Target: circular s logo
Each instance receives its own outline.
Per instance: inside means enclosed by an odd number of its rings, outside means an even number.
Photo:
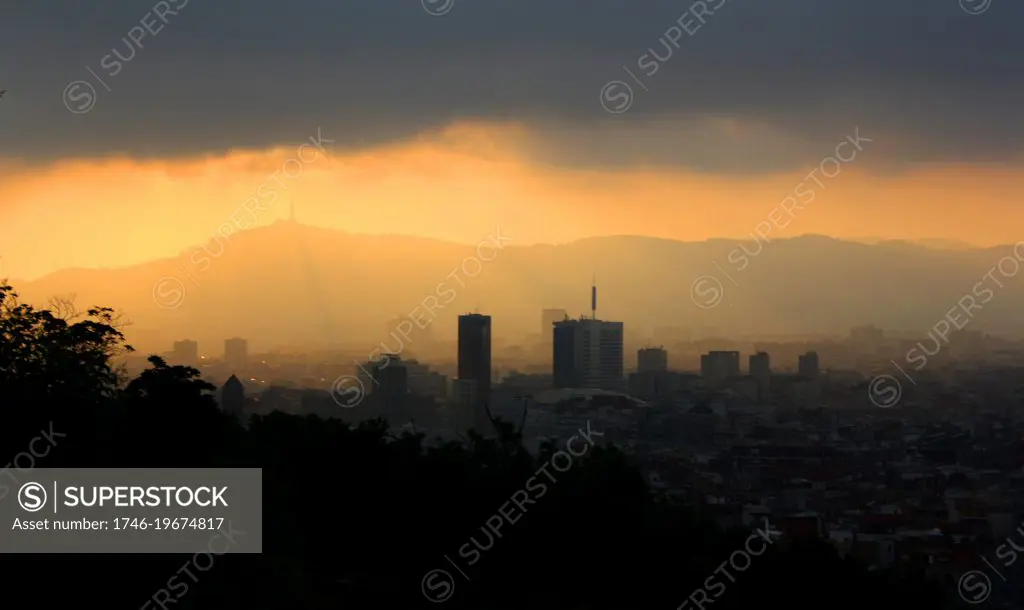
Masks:
[[[68,84],[64,91],[63,96],[64,104],[69,111],[74,114],[84,114],[88,112],[95,106],[97,99],[97,93],[95,88],[90,82],[79,80]]]
[[[343,408],[353,408],[359,405],[362,401],[365,395],[365,387],[362,381],[358,377],[350,375],[343,375],[335,380],[332,385],[331,394],[334,401],[337,405]]]
[[[633,90],[627,83],[617,80],[613,80],[604,85],[600,92],[600,101],[602,106],[608,113],[615,114],[621,114],[629,110],[633,102],[634,96]]]
[[[20,489],[18,495],[18,501],[23,510],[30,512],[36,512],[42,509],[46,505],[47,497],[47,493],[45,489],[41,484],[34,482],[30,482],[23,485]]]
[[[895,406],[899,401],[901,397],[901,385],[897,379],[890,375],[880,375],[873,378],[869,384],[868,391],[869,399],[876,407],[883,408],[889,408]]]
[[[161,309],[176,309],[182,304],[185,298],[185,289],[184,285],[181,281],[174,277],[167,276],[160,279],[154,284],[152,291],[153,300]]]
[[[960,7],[967,13],[973,15],[979,15],[985,13],[991,6],[993,0],[960,0]]]
[[[451,598],[454,592],[454,580],[450,573],[439,569],[435,569],[427,573],[421,581],[421,589],[425,598],[431,602],[440,603],[444,602]]]
[[[973,570],[963,574],[959,580],[958,585],[958,591],[962,599],[969,604],[977,604],[985,602],[989,597],[991,593],[991,580],[984,572]]]
[[[425,11],[432,16],[442,16],[451,11],[455,4],[455,0],[421,0],[421,3]]]
[[[700,276],[692,283],[690,291],[691,300],[699,307],[705,309],[709,309],[718,305],[724,296],[724,288],[721,282],[713,276]]]

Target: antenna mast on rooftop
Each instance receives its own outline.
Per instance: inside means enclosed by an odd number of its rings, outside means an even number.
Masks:
[[[592,312],[592,319],[596,320],[597,318],[596,314],[597,306],[597,298],[596,277],[595,273],[592,280],[591,302]]]

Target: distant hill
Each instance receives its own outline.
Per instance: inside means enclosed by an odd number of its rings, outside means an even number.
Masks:
[[[851,238],[844,241],[876,245],[890,243],[907,243],[932,249],[943,250],[956,250],[961,251],[978,249],[977,246],[960,241],[937,238],[910,240],[895,240],[873,237],[862,237],[860,238]]]
[[[226,336],[249,337],[255,348],[307,342],[366,342],[371,347],[389,336],[388,320],[421,312],[416,306],[435,297],[443,305],[429,329],[436,338],[454,339],[456,314],[476,310],[493,315],[495,336],[540,332],[540,309],[562,307],[574,315],[589,313],[591,276],[596,275],[599,290],[598,317],[625,321],[628,335],[636,336],[658,326],[715,327],[727,332],[759,333],[845,333],[851,326],[872,322],[884,328],[911,330],[930,328],[981,281],[994,292],[988,304],[974,312],[968,327],[1003,333],[1021,333],[1024,274],[1012,277],[995,276],[1005,287],[983,278],[1002,257],[1013,255],[1012,246],[986,249],[939,250],[899,241],[868,245],[813,235],[756,245],[729,240],[686,242],[631,236],[590,238],[564,245],[519,246],[513,238],[501,251],[482,246],[481,253],[493,261],[458,269],[466,258],[475,256],[476,247],[405,236],[369,236],[282,222],[232,236],[230,242],[184,252],[177,257],[125,268],[97,270],[68,269],[16,287],[26,301],[43,302],[50,296],[76,293],[78,306],[107,305],[123,310],[132,321],[129,337],[166,343],[186,336],[219,346]],[[701,308],[690,297],[695,288],[704,306],[718,289],[724,295],[717,307]],[[696,278],[707,277],[694,288]]]

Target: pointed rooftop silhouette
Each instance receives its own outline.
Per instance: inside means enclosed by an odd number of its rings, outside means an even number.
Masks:
[[[245,390],[242,382],[238,379],[236,375],[232,374],[225,382],[222,387],[222,394],[229,395],[233,394],[238,395],[244,395]]]

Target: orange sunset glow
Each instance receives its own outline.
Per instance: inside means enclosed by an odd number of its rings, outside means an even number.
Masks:
[[[1014,193],[1024,192],[1024,170],[1009,166],[933,165],[895,174],[874,172],[869,165],[845,164],[833,178],[821,177],[813,201],[787,214],[774,208],[803,181],[814,166],[791,172],[737,178],[661,168],[605,170],[562,169],[531,162],[531,132],[516,126],[464,124],[393,145],[358,151],[305,149],[298,164],[298,146],[166,160],[82,159],[6,169],[0,189],[4,273],[30,279],[66,266],[95,267],[122,266],[168,256],[211,238],[226,221],[243,230],[285,217],[292,202],[302,222],[359,233],[412,235],[465,243],[474,242],[498,223],[526,243],[562,243],[592,236],[629,234],[693,241],[722,237],[749,238],[771,214],[778,220],[767,234],[768,239],[812,233],[842,238],[941,239],[985,247],[1019,240],[1024,208],[1014,203]],[[242,203],[266,182],[281,195],[272,203],[248,213]],[[870,143],[860,155],[870,159]]]

